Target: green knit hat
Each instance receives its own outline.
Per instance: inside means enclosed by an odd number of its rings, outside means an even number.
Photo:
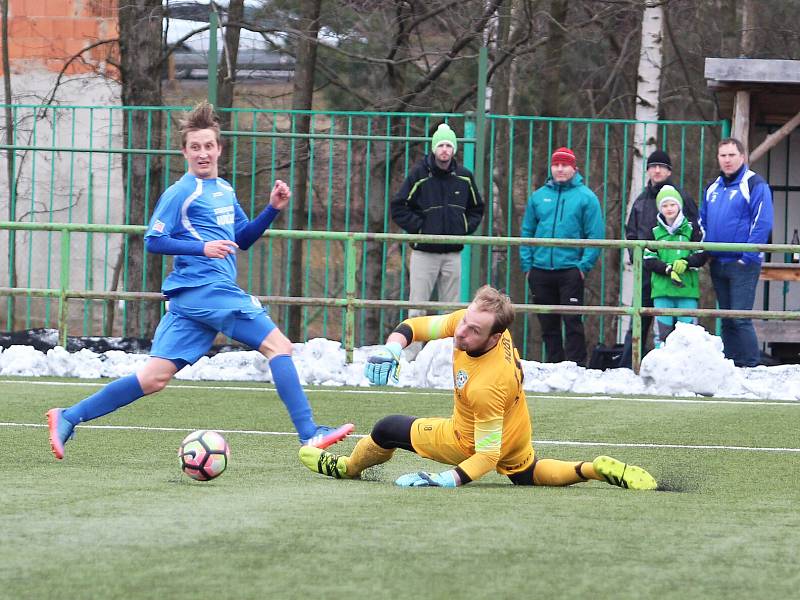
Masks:
[[[656,202],[658,210],[660,211],[662,203],[668,200],[676,201],[682,210],[683,208],[683,200],[681,195],[676,188],[671,185],[663,185],[656,197]]]
[[[456,135],[452,129],[445,123],[441,123],[434,133],[431,140],[431,147],[434,152],[438,145],[443,142],[449,142],[453,147],[453,153],[455,154],[457,150],[457,140]]]

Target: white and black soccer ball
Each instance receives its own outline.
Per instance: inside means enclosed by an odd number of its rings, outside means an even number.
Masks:
[[[178,453],[180,459],[182,471],[195,480],[204,481],[214,479],[224,472],[228,464],[230,456],[230,448],[225,439],[218,432],[206,430],[197,430],[185,437],[180,446]]]

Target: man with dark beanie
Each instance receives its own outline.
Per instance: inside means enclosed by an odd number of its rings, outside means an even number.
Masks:
[[[648,181],[643,191],[633,202],[626,225],[626,239],[631,240],[653,239],[653,228],[658,225],[658,212],[656,198],[663,185],[671,185],[677,190],[683,200],[682,212],[686,220],[694,224],[698,223],[698,210],[695,201],[683,190],[672,181],[672,163],[669,155],[664,150],[654,150],[646,160]],[[619,366],[632,368],[632,325],[627,331]],[[642,284],[642,306],[653,307],[650,277],[645,275]],[[653,321],[653,316],[642,316],[642,330],[641,347],[643,351],[646,346]],[[628,256],[632,261],[632,250]]]

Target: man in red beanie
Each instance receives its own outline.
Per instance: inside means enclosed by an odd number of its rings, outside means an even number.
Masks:
[[[586,186],[577,170],[577,163],[574,151],[562,146],[551,155],[551,175],[542,187],[535,191],[528,200],[521,233],[522,237],[531,238],[587,239],[604,239],[604,225],[600,203],[595,194]],[[593,268],[600,253],[600,248],[589,248],[549,246],[520,246],[521,266],[527,277],[535,304],[558,305],[584,305],[584,277]],[[572,361],[585,367],[587,354],[582,315],[538,314],[548,362]],[[565,334],[562,344],[562,320]]]

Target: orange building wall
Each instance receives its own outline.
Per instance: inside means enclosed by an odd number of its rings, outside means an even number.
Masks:
[[[101,40],[112,39],[118,37],[117,16],[117,0],[10,0],[9,5],[9,56],[12,73],[21,72],[33,62],[53,72],[60,73],[68,60],[88,46]],[[78,74],[96,71],[99,66],[112,56],[117,56],[117,43],[108,43],[90,49],[71,62],[65,70],[65,74]]]

